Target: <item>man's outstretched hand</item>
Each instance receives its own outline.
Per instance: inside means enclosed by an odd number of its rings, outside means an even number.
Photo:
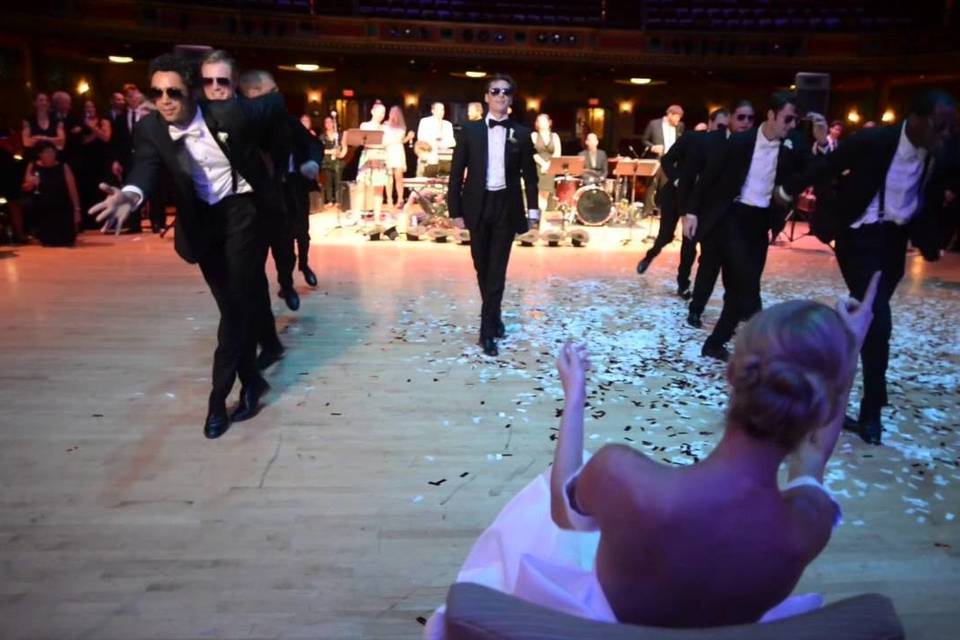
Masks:
[[[137,203],[136,197],[106,183],[101,183],[98,188],[108,195],[99,203],[92,206],[89,210],[89,214],[96,217],[96,221],[103,224],[102,230],[106,230],[112,220],[116,220],[116,234],[119,235],[124,223]]]

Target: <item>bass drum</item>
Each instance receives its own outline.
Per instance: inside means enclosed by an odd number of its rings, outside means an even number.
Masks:
[[[581,224],[589,226],[599,226],[608,222],[613,214],[612,199],[602,186],[594,185],[580,188],[575,195],[575,202],[576,216]]]
[[[578,179],[570,177],[562,177],[555,180],[556,192],[556,197],[558,204],[566,204],[572,208],[575,207],[575,200],[580,184]]]

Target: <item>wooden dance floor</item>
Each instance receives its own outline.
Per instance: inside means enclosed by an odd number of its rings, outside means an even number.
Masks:
[[[630,245],[514,248],[505,300],[507,334],[498,361],[484,358],[476,345],[479,304],[468,248],[451,244],[365,241],[315,215],[312,261],[321,285],[310,291],[296,275],[303,307],[292,314],[274,296],[274,308],[289,355],[267,373],[273,389],[261,414],[212,442],[201,436],[218,313],[197,269],[178,260],[169,237],[83,235],[77,248],[0,247],[0,421],[0,636],[7,639],[418,638],[422,620],[443,599],[474,539],[512,495],[550,463],[561,391],[552,363],[559,341],[569,336],[586,339],[595,355],[586,445],[592,451],[607,442],[628,443],[669,464],[690,464],[707,454],[718,439],[724,401],[722,365],[700,358],[698,349],[719,312],[720,286],[704,316],[707,330],[689,329],[674,283],[678,242],[667,249],[642,278],[635,273],[640,233]],[[844,508],[844,522],[797,590],[823,592],[828,602],[868,591],[891,596],[912,640],[956,637],[960,592],[960,255],[950,254],[933,266],[912,255],[894,305],[894,335],[885,447],[871,447],[844,433],[826,479]],[[796,297],[834,298],[845,291],[831,252],[808,238],[771,251],[764,282],[765,304]]]

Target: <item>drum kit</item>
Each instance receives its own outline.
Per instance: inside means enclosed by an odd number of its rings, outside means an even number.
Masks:
[[[583,168],[583,158],[578,156],[562,156],[552,159],[548,172],[555,176],[557,208],[562,212],[564,224],[578,223],[585,226],[601,226],[609,224],[634,225],[642,211],[642,205],[634,197],[637,178],[645,178],[653,176],[659,168],[659,162],[655,160],[638,160],[623,158],[617,159],[612,178],[606,178],[600,172]]]

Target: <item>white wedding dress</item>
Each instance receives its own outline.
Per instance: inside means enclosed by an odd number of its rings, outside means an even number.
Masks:
[[[457,576],[456,582],[470,582],[483,585],[563,613],[603,622],[616,623],[616,619],[595,573],[594,566],[600,535],[591,519],[579,514],[567,504],[567,510],[578,531],[562,530],[553,523],[550,511],[550,469],[538,476],[509,501],[489,527],[479,536]],[[810,611],[822,606],[823,600],[819,593],[792,596],[766,614],[760,622],[766,622]],[[425,640],[441,640],[445,638],[444,625],[445,607],[440,606],[427,622],[424,634]],[[826,491],[820,483],[808,476],[793,481],[785,490],[800,485],[816,486]],[[567,486],[577,478],[575,473],[567,482]],[[584,465],[590,455],[584,452]]]

